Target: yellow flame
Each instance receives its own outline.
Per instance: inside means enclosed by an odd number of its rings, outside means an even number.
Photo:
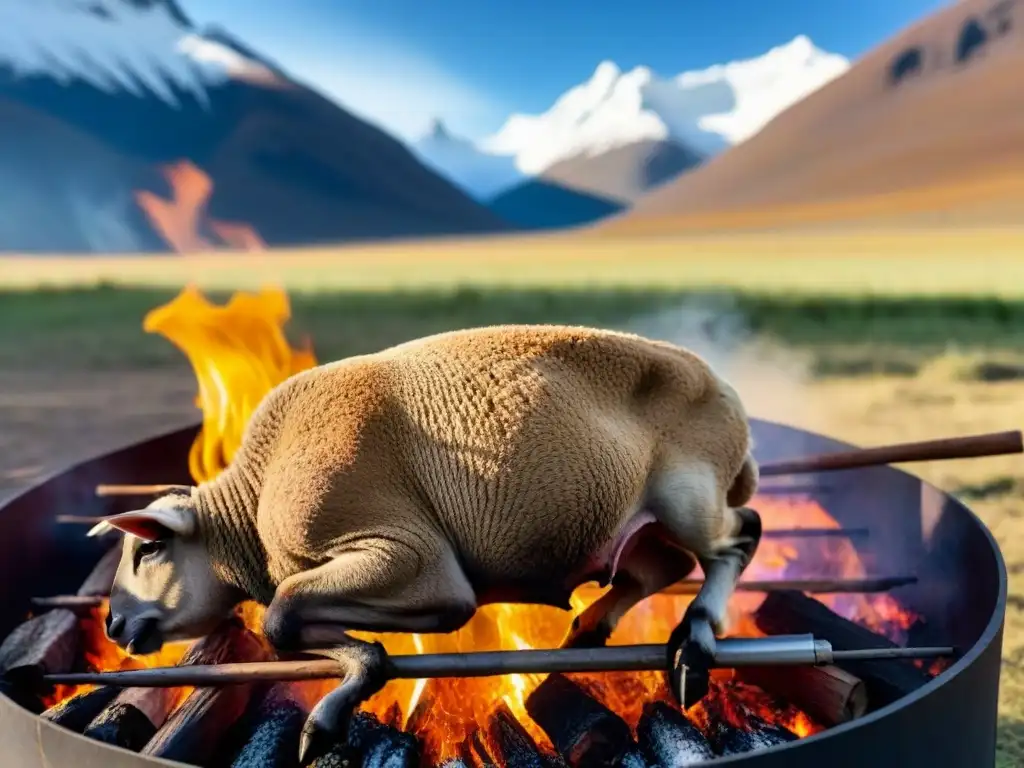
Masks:
[[[287,294],[277,288],[266,288],[258,293],[237,292],[222,306],[214,305],[193,286],[188,286],[170,302],[149,312],[142,325],[146,332],[162,334],[186,355],[196,375],[198,386],[196,405],[203,411],[202,427],[190,450],[189,469],[196,482],[209,481],[229,464],[239,447],[250,416],[266,394],[291,375],[318,364],[309,342],[301,349],[292,348],[282,329],[292,314]]]

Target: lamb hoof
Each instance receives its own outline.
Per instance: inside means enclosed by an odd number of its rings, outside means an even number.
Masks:
[[[677,702],[687,709],[703,699],[709,691],[710,671],[714,664],[716,649],[716,636],[704,610],[699,608],[689,610],[678,627],[673,631],[667,644],[670,687]]]
[[[337,745],[347,743],[349,726],[352,716],[361,704],[382,688],[387,679],[387,656],[381,645],[375,643],[313,652],[336,660],[342,665],[344,675],[340,685],[321,699],[311,711],[303,728],[300,740],[299,759],[300,765],[306,766],[325,754]]]

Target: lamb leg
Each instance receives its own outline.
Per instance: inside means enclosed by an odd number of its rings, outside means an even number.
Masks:
[[[697,555],[705,576],[703,585],[687,609],[680,624],[671,633],[667,646],[671,688],[677,700],[687,709],[706,695],[709,683],[709,672],[716,652],[716,635],[721,633],[726,623],[728,602],[740,577],[755,555],[761,536],[761,518],[755,510],[744,507],[735,510],[736,528],[734,534],[724,545],[705,556]]]
[[[619,571],[613,576],[610,589],[575,617],[570,628],[561,644],[561,648],[578,647],[599,647],[604,646],[622,617],[631,609],[646,598],[687,577],[697,564],[694,557],[667,540],[656,525],[642,527],[637,534],[638,539],[620,565]]]
[[[337,660],[345,673],[341,684],[323,698],[311,711],[302,732],[299,761],[305,764],[329,750],[334,743],[346,740],[350,718],[358,706],[387,682],[387,656],[382,645],[352,638],[346,630],[381,632],[452,632],[464,625],[476,610],[475,596],[454,555],[442,547],[433,548],[432,557],[425,557],[422,539],[415,549],[392,539],[378,539],[338,552],[330,561],[314,569],[291,576],[280,584],[264,618],[264,632],[272,644],[283,652],[308,652]]]

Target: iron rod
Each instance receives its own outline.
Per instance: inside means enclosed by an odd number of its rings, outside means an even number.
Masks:
[[[811,579],[755,580],[741,581],[736,584],[736,591],[754,592],[799,591],[819,594],[834,593],[877,593],[916,583],[917,576],[894,576],[868,579]],[[665,594],[678,594],[687,595],[696,594],[703,584],[703,580],[695,579],[686,579],[670,586],[661,592]]]
[[[608,646],[608,647],[400,655],[389,656],[389,679],[457,678],[528,674],[666,670],[667,648],[662,644]],[[340,678],[342,674],[340,664],[327,658],[298,660],[164,667],[119,671],[54,674],[42,676],[44,683],[70,685],[93,684],[123,687],[211,687],[257,681],[296,681]],[[794,664],[793,644],[813,644],[813,659],[845,658],[839,654],[856,654],[856,659],[928,658],[954,655],[954,648],[901,648],[896,656],[892,649],[822,652],[827,643],[800,635],[763,638],[725,638],[718,641],[716,660],[729,661],[729,666],[770,665],[778,658],[781,663]]]

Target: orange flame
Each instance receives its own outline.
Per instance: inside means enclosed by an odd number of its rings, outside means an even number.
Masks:
[[[213,191],[213,182],[207,174],[189,161],[181,161],[160,169],[171,188],[171,200],[166,200],[148,191],[138,191],[135,196],[137,204],[141,207],[157,231],[174,250],[180,253],[212,250],[216,247],[215,243],[203,236],[202,232],[207,229],[228,247],[247,251],[262,250],[265,246],[257,232],[247,224],[222,222],[206,218],[206,208]]]
[[[211,304],[195,287],[187,287],[172,301],[149,312],[143,322],[144,331],[162,334],[183,351],[193,367],[199,388],[196,404],[202,410],[203,424],[189,454],[190,473],[197,482],[210,480],[228,465],[239,447],[245,427],[254,409],[268,392],[291,375],[316,365],[317,361],[309,342],[301,350],[290,347],[282,327],[290,317],[289,300],[283,291],[268,288],[257,294],[236,293],[224,307]]]
[[[145,319],[145,330],[163,334],[184,351],[196,373],[204,426],[190,453],[190,469],[197,480],[210,480],[227,466],[239,445],[245,425],[261,398],[282,379],[317,362],[310,349],[293,349],[284,338],[283,326],[290,314],[285,294],[269,290],[257,295],[236,294],[225,307],[215,307],[190,287],[168,304],[152,311]],[[526,698],[544,681],[544,675],[511,675],[491,678],[392,681],[364,705],[384,721],[416,734],[423,742],[425,759],[435,764],[463,753],[463,745],[488,720],[498,701],[505,704],[543,749],[552,749],[548,738],[527,713]],[[483,606],[467,624],[455,633],[426,635],[352,633],[364,639],[379,639],[391,654],[556,647],[570,626],[573,613],[543,606],[502,604]],[[859,578],[867,575],[855,549],[847,538],[764,539],[744,578],[761,579],[810,577]],[[687,713],[699,727],[707,727],[711,713],[751,712],[768,723],[780,725],[802,737],[821,729],[807,715],[752,686],[740,684],[728,670],[716,671],[713,696]],[[656,673],[572,675],[573,680],[636,728],[645,701],[671,701],[663,674]],[[691,597],[656,594],[625,615],[611,639],[611,644],[664,642],[685,611]],[[887,595],[839,595],[822,599],[834,610],[898,640],[914,618]],[[760,497],[754,500],[768,528],[840,527],[818,503],[799,498]],[[92,637],[89,664],[100,669],[115,669],[143,661],[125,658],[103,639],[101,624],[86,627]],[[750,616],[764,597],[755,593],[736,593],[730,605],[736,635],[760,635]],[[337,684],[332,681],[294,684],[297,697],[310,706]],[[604,592],[592,584],[581,587],[572,598],[576,613]],[[263,608],[247,603],[240,609],[248,627],[260,628]],[[182,649],[166,649],[158,657],[144,659],[146,665],[176,661]]]

